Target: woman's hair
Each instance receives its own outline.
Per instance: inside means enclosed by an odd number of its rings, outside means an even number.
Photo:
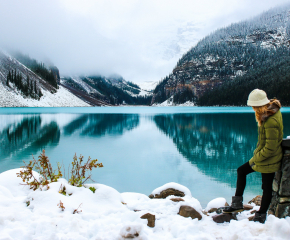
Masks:
[[[257,107],[253,106],[253,108],[255,112],[256,121],[258,122],[258,126],[261,126],[263,121],[263,116],[267,114],[268,108],[270,104],[269,102],[268,104],[261,106]]]
[[[255,113],[256,121],[258,122],[258,126],[261,126],[263,121],[264,122],[267,118],[267,117],[276,113],[276,110],[272,107],[270,106],[274,104],[277,105],[278,109],[282,108],[280,103],[279,100],[275,99],[271,99],[269,103],[265,105],[257,107],[251,107],[254,109]]]

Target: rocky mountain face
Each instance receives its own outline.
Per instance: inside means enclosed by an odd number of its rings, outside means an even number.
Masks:
[[[189,51],[180,59],[170,75],[165,77],[155,88],[151,104],[160,103],[173,96],[174,102],[197,101],[205,93],[237,78],[242,78],[248,74],[252,69],[260,69],[266,65],[266,63],[270,64],[277,61],[280,57],[288,54],[290,43],[290,6],[289,4],[282,7],[270,10],[250,20],[233,24],[228,27],[220,29],[198,42],[198,44]]]
[[[140,89],[138,85],[124,80],[121,76],[115,76],[107,77],[99,75],[91,75],[89,76],[70,76],[62,77],[60,81],[61,85],[71,90],[77,91],[81,94],[86,94],[95,99],[100,100],[110,105],[118,105],[122,104],[137,105],[149,105],[151,98],[150,93]],[[142,91],[144,94],[140,95]]]

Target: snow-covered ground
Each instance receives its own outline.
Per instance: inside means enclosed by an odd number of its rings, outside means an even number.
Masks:
[[[139,82],[137,83],[140,88],[147,91],[151,91],[154,90],[158,83],[157,81],[145,81],[143,82]]]
[[[149,95],[153,94],[145,90],[139,89],[137,90],[139,90],[141,91],[137,94],[135,94],[129,91],[125,90],[128,94],[134,97],[143,96]]]
[[[90,94],[91,93],[96,93],[100,94],[97,90],[93,88],[81,79],[80,77],[76,76],[70,76],[72,77],[67,77],[68,78],[69,78],[77,84],[81,86],[86,92],[86,93]],[[65,78],[63,75],[60,80],[60,81],[62,84],[65,83],[66,79],[65,81],[66,76]]]
[[[86,103],[71,93],[61,86],[60,86],[56,93],[53,94],[50,92],[42,89],[43,95],[40,100],[37,100],[29,98],[24,98],[20,93],[10,92],[0,82],[0,107],[86,107],[91,105]]]
[[[198,200],[191,196],[189,191],[182,202],[172,202],[169,195],[166,199],[149,199],[146,195],[137,193],[120,193],[111,187],[101,184],[88,184],[84,187],[77,188],[69,185],[65,179],[61,179],[57,182],[51,183],[49,190],[30,190],[27,186],[21,185],[21,179],[15,176],[21,169],[13,169],[0,174],[0,240],[48,239],[55,240],[75,239],[80,240],[88,239],[97,240],[111,240],[126,239],[125,236],[129,233],[137,235],[132,239],[141,240],[168,240],[172,239],[183,240],[187,239],[206,240],[234,240],[245,239],[266,240],[274,239],[281,240],[290,238],[290,217],[280,219],[269,215],[265,224],[251,222],[247,219],[250,214],[248,210],[238,215],[238,221],[233,220],[229,223],[217,224],[212,219],[213,213],[208,216],[203,214],[201,220],[185,218],[177,214],[181,205],[188,205],[194,207],[198,212],[202,212],[201,206]],[[150,213],[156,216],[155,228],[147,227],[147,220],[139,218],[145,213]],[[210,201],[209,206],[223,205],[225,200],[221,198]],[[176,187],[188,191],[186,187],[171,183]],[[66,195],[58,193],[65,185]],[[96,188],[95,194],[87,188],[92,186]],[[167,186],[164,186],[152,192],[159,192]],[[259,208],[255,205],[254,209]]]
[[[172,96],[166,100],[165,101],[161,103],[154,104],[151,106],[157,107],[178,106],[191,106],[189,107],[195,106],[195,103],[188,101],[182,104],[175,104],[173,101],[173,96]]]

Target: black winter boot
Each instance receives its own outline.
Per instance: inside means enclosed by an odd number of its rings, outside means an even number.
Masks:
[[[253,220],[255,222],[265,223],[267,214],[265,213],[260,213],[256,212],[254,217]]]
[[[223,211],[225,213],[242,212],[244,210],[243,205],[243,197],[241,196],[233,196],[232,198],[232,202],[230,207],[225,208]]]

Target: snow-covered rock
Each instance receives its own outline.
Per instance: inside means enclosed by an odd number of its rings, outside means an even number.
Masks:
[[[153,195],[157,195],[162,194],[160,193],[168,189],[174,189],[179,191],[180,192],[185,193],[183,194],[187,197],[192,197],[190,190],[186,187],[180,184],[172,182],[168,183],[167,183],[162,186],[157,188],[154,190],[153,190],[151,194]]]
[[[226,199],[224,198],[218,198],[211,200],[207,205],[205,209],[206,213],[207,212],[211,209],[216,208],[224,207],[226,203]]]

